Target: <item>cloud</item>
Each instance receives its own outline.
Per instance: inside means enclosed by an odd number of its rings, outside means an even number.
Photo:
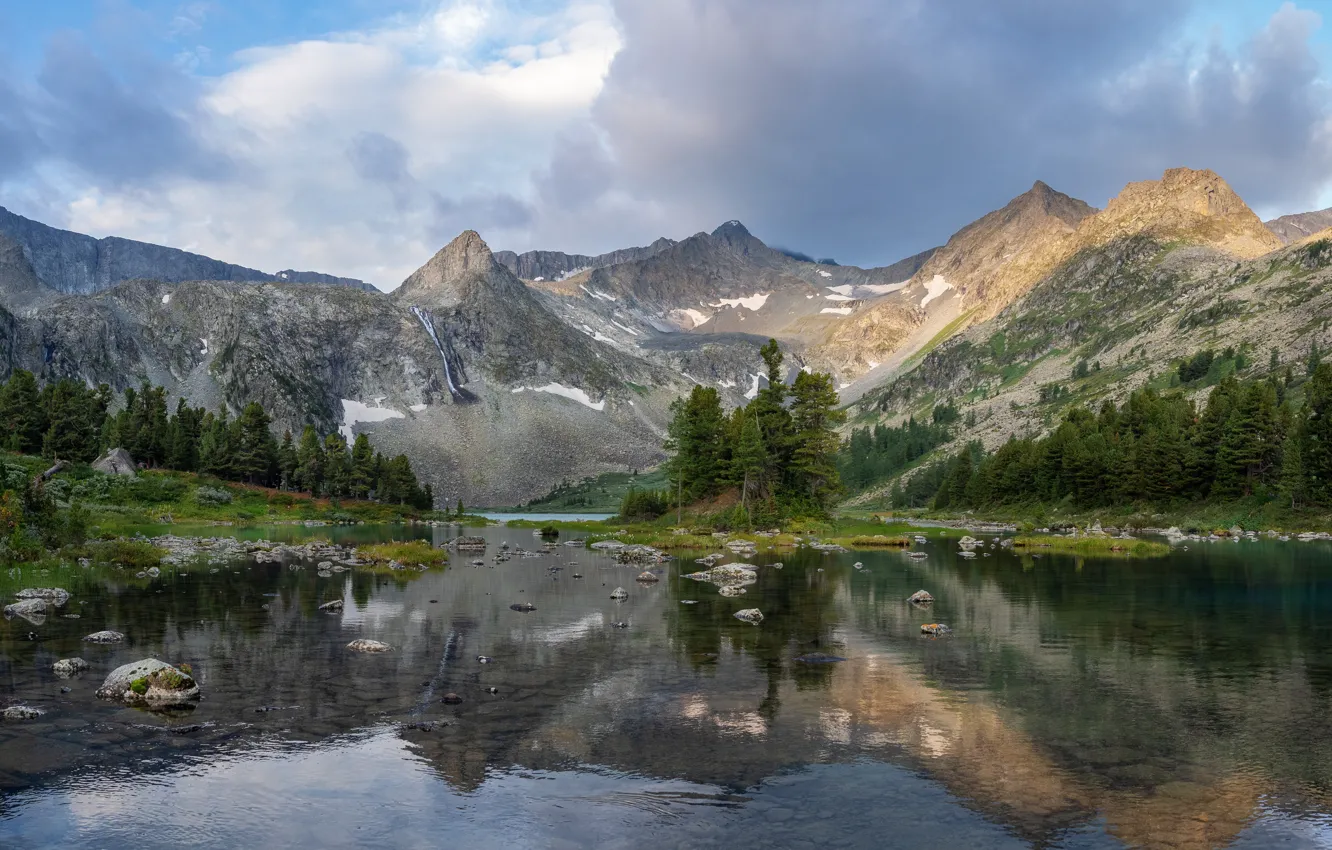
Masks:
[[[1100,206],[1128,181],[1151,178],[1175,164],[1214,168],[1263,213],[1308,209],[1332,182],[1332,104],[1312,40],[1320,17],[1292,4],[1276,5],[1264,27],[1232,45],[1197,37],[1217,7],[1189,0],[1021,0],[853,0],[816,4],[801,0],[511,0],[451,0],[356,31],[247,49],[227,58],[227,74],[196,78],[206,44],[182,50],[176,38],[203,39],[208,5],[185,4],[169,29],[175,65],[110,53],[70,35],[51,41],[41,72],[30,81],[0,70],[0,184],[10,197],[40,197],[55,224],[176,245],[258,268],[309,268],[361,277],[391,288],[463,228],[476,228],[497,248],[546,248],[592,253],[684,235],[739,217],[765,240],[860,264],[887,263],[937,243],[1040,179]],[[26,180],[41,192],[12,188]]]
[[[1231,52],[1217,44],[1190,45],[1185,36],[1202,7],[1177,0],[1123,0],[1091,4],[1059,0],[805,3],[798,0],[616,0],[625,41],[594,110],[603,160],[615,163],[611,179],[599,170],[581,180],[607,186],[601,203],[620,212],[604,221],[611,233],[635,227],[634,208],[674,224],[673,236],[736,216],[766,239],[862,263],[889,262],[942,241],[965,223],[1001,205],[1039,178],[1100,206],[1127,182],[1156,177],[1168,166],[1214,167],[1260,208],[1306,209],[1332,175],[1328,141],[1329,97],[1309,42],[1319,16],[1287,4],[1247,43]],[[597,209],[597,202],[569,185],[590,157],[570,157],[543,178],[561,190],[542,199],[572,198],[569,210]],[[549,221],[566,218],[558,208],[543,207]],[[612,247],[593,238],[590,250]]]

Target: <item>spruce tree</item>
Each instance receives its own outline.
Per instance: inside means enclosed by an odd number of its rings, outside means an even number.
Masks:
[[[353,445],[351,457],[351,490],[354,497],[360,499],[368,498],[370,491],[375,486],[375,472],[374,453],[368,437],[364,432],[356,435]]]
[[[4,446],[9,450],[26,454],[35,454],[41,451],[43,438],[48,426],[40,400],[40,392],[35,378],[31,372],[20,369],[14,371],[9,379],[0,390],[0,427],[3,431]]]
[[[739,434],[731,460],[731,478],[741,487],[741,509],[748,511],[750,500],[755,493],[762,491],[764,474],[767,464],[767,452],[760,434],[757,417],[743,407],[740,411],[742,417]]]
[[[1332,365],[1319,365],[1305,386],[1305,410],[1300,451],[1306,485],[1306,492],[1311,501],[1323,505],[1332,504]]]
[[[837,409],[839,400],[831,375],[801,371],[793,384],[791,412],[793,447],[791,469],[797,487],[816,510],[826,512],[834,496],[842,490],[834,458],[840,444],[835,428],[846,420],[846,413]]]
[[[289,490],[297,488],[297,478],[296,474],[298,465],[297,453],[290,430],[286,430],[278,450],[279,485],[284,489]]]
[[[260,404],[253,401],[246,405],[237,421],[238,441],[232,469],[237,476],[251,484],[271,484],[278,464],[277,446],[271,431],[271,419]]]
[[[350,460],[344,438],[340,434],[334,433],[326,436],[324,443],[324,489],[328,496],[347,496],[350,488]]]
[[[323,491],[325,468],[325,461],[323,444],[312,425],[305,425],[297,452],[296,480],[301,489],[317,496]]]

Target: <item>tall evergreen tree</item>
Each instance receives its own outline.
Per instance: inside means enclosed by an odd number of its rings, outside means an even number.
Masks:
[[[19,369],[14,371],[9,379],[0,390],[0,428],[3,432],[4,445],[8,450],[28,454],[35,454],[41,451],[43,439],[48,426],[44,409],[40,401],[40,392],[34,375],[26,370]]]
[[[246,405],[237,421],[238,437],[235,457],[233,463],[233,474],[252,484],[272,484],[275,477],[278,464],[278,449],[271,430],[271,419],[258,402],[251,402]]]
[[[320,495],[324,488],[325,465],[324,446],[312,425],[306,425],[303,430],[297,453],[296,479],[300,488],[314,495]]]
[[[830,374],[803,372],[798,374],[792,388],[791,416],[793,429],[792,437],[794,448],[792,455],[791,472],[798,476],[802,491],[817,509],[825,511],[830,507],[832,499],[842,490],[834,458],[841,443],[835,429],[846,420],[846,413],[837,409],[839,399]]]

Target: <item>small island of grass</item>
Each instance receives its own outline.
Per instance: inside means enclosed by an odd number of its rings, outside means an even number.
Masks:
[[[1052,535],[1024,535],[1014,538],[1013,545],[1016,550],[1047,549],[1057,553],[1093,556],[1160,557],[1170,553],[1171,547],[1164,542],[1104,536],[1089,536],[1067,537]]]
[[[356,556],[370,568],[383,567],[395,562],[404,566],[428,569],[442,569],[448,564],[448,555],[446,551],[435,547],[425,540],[412,540],[359,546],[355,551]]]

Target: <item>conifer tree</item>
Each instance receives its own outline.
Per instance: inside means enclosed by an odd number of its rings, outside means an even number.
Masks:
[[[297,488],[297,474],[298,462],[297,453],[290,430],[286,430],[279,448],[277,457],[279,473],[279,484],[282,489],[290,490]]]
[[[334,433],[326,436],[324,443],[324,490],[326,495],[339,497],[347,495],[350,487],[350,460],[344,438],[340,434]]]
[[[277,446],[270,429],[271,419],[258,402],[251,402],[246,405],[237,421],[238,437],[236,452],[232,467],[235,475],[252,484],[271,484],[277,467]]]
[[[297,462],[296,479],[300,488],[316,496],[321,494],[323,490],[325,470],[325,461],[323,444],[312,425],[305,425],[297,452]]]
[[[375,474],[374,453],[368,437],[364,432],[356,435],[353,445],[351,457],[351,490],[354,497],[360,499],[368,498],[370,491],[375,486]]]
[[[40,401],[40,392],[33,373],[20,369],[14,371],[9,379],[0,390],[0,428],[3,434],[4,445],[8,450],[28,454],[35,454],[41,451],[43,438],[48,427],[44,411]]]
[[[846,421],[846,412],[837,410],[838,396],[830,375],[801,371],[793,384],[791,412],[793,446],[791,471],[799,477],[802,488],[814,507],[825,512],[841,488],[840,480],[834,460],[840,441],[834,428]]]

